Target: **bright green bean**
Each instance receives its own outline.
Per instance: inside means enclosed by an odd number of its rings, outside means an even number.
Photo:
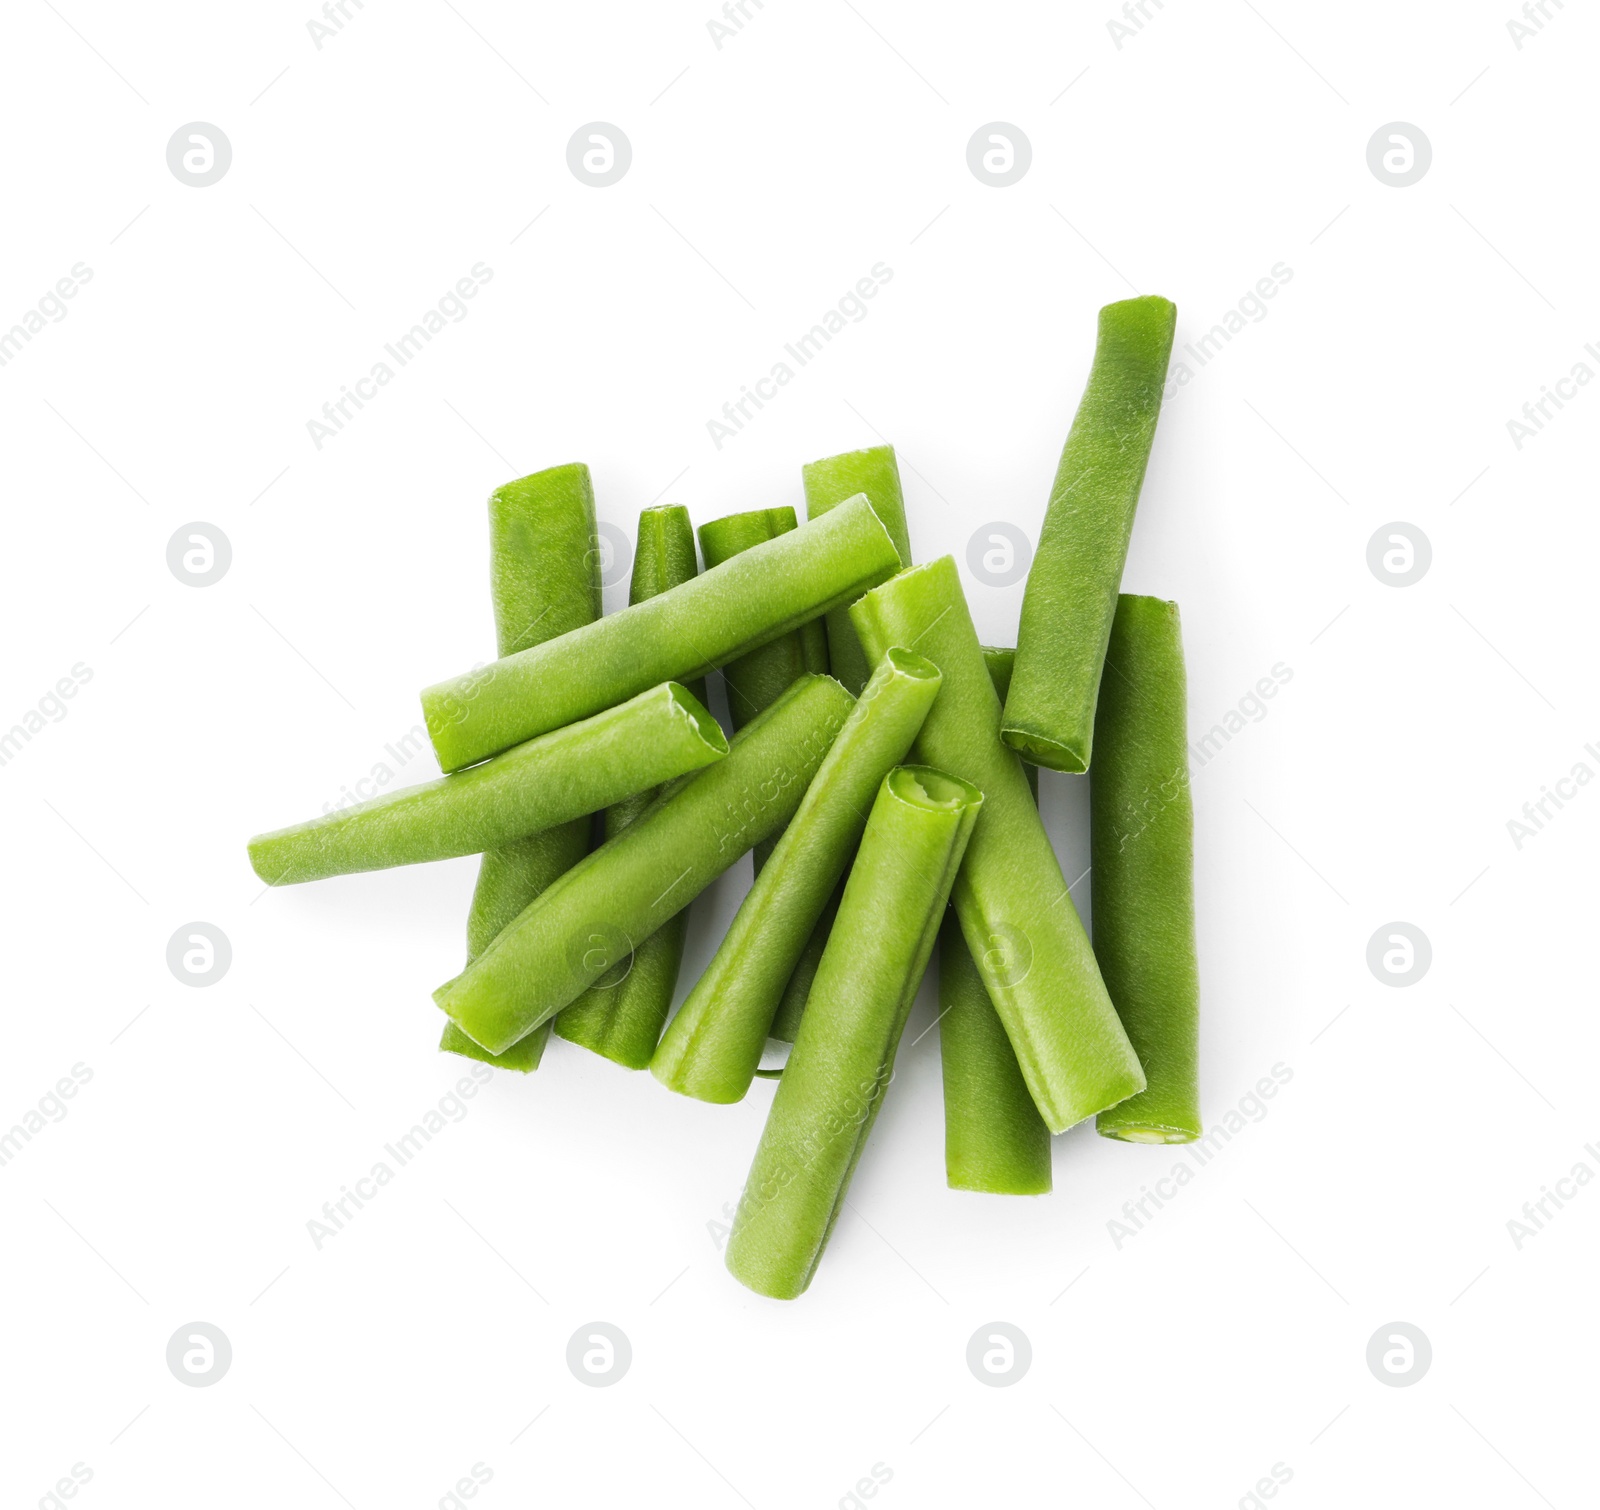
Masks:
[[[1091,781],[1094,944],[1109,992],[1149,1078],[1146,1090],[1098,1116],[1096,1129],[1105,1136],[1143,1143],[1188,1143],[1201,1135],[1198,1077],[1199,982],[1196,955],[1193,879],[1192,806],[1187,754],[1185,669],[1178,604],[1152,597],[1124,595],[1118,601],[1096,721],[1097,757]]]
[[[257,875],[270,885],[286,885],[338,875],[479,853],[594,811],[621,798],[686,774],[724,757],[729,747],[720,727],[699,702],[677,683],[666,683],[584,720],[532,739],[470,769],[390,793],[251,840],[248,851]]]
[[[497,655],[508,655],[597,619],[601,612],[600,557],[590,474],[584,464],[571,464],[536,473],[497,489],[490,499],[491,595],[497,631]],[[483,854],[466,925],[469,962],[545,887],[584,856],[589,846],[590,820],[587,815]],[[548,1025],[521,1040],[503,1057],[492,1056],[447,1021],[440,1041],[440,1049],[527,1073],[537,1068],[549,1033]]]
[[[864,497],[846,502],[815,521],[753,548],[669,591],[474,672],[425,689],[422,698],[427,725],[443,770],[457,769],[513,744],[598,712],[664,680],[699,675],[792,630],[894,574],[900,561],[888,532]]]
[[[530,905],[468,969],[433,993],[437,1004],[477,1042],[497,1054],[561,1009],[688,903],[757,841],[786,824],[853,705],[853,699],[830,677],[806,676],[735,737],[729,757],[672,786],[640,818],[568,872]]]
[[[957,919],[951,911],[940,929],[939,1017],[947,1179],[950,1188],[1009,1194],[1042,1194],[1052,1190],[1051,1136],[1030,1096],[1009,1039],[968,950]],[[985,665],[1000,702],[1004,701],[1014,662],[1013,649],[981,646]],[[1026,763],[1023,767],[1037,801],[1038,768]]]
[[[939,691],[940,672],[924,658],[894,647],[886,653],[832,745],[768,861],[744,899],[717,952],[671,1022],[651,1062],[652,1073],[671,1090],[709,1102],[735,1103],[748,1091],[782,995],[820,915],[859,842],[874,798],[887,773],[904,758]]]
[[[787,1299],[804,1292],[816,1271],[892,1073],[898,1043],[925,969],[949,890],[984,797],[974,786],[937,770],[899,766],[883,779],[787,1065],[782,1074],[725,1249],[727,1268],[743,1284],[763,1295]]]
[[[1176,306],[1157,295],[1110,303],[1100,310],[1097,346],[1089,379],[1061,456],[1022,601],[1015,675],[1005,706],[1002,730],[1006,743],[1040,765],[1071,773],[1090,769],[1097,692],[1136,509],[1157,424],[1175,328]]]
[[[945,1159],[949,1188],[1003,1194],[1044,1194],[1052,1189],[1051,1135],[1032,1100],[1015,1054],[952,910],[941,928],[939,976],[939,1026],[945,1126]]]
[[[883,445],[816,460],[803,466],[802,475],[808,518],[813,520],[846,499],[863,492],[889,532],[904,569],[912,562],[899,473],[893,446]],[[875,665],[863,650],[848,615],[848,604],[830,610],[825,619],[832,672],[854,695],[859,695]]]
[[[953,559],[946,557],[901,574],[855,603],[851,611],[864,648],[879,655],[891,644],[912,645],[941,669],[944,684],[912,751],[917,758],[972,781],[987,799],[953,895],[962,928],[1046,1125],[1056,1133],[1144,1088],[1145,1079],[1108,995],[1017,757],[999,739],[1000,705],[984,663]]]
[[[630,1069],[644,1069],[654,1051],[675,991],[688,924],[688,908],[682,909],[637,946],[620,980],[613,969],[581,994],[553,1020],[557,1035]],[[630,589],[630,603],[638,603],[689,580],[697,571],[694,534],[686,508],[678,506],[645,509],[641,514]],[[637,794],[607,809],[604,820],[606,839],[614,838],[647,810],[657,791]],[[704,699],[704,682],[696,694]]]
[[[491,595],[499,656],[511,655],[597,620],[601,613],[600,562],[592,486],[588,467],[578,462],[549,469],[502,486],[489,497]]]

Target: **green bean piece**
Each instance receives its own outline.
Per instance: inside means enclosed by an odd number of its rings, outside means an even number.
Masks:
[[[629,1069],[645,1069],[656,1046],[676,988],[688,923],[687,906],[638,945],[622,978],[610,970],[553,1019],[557,1035]],[[630,603],[637,603],[680,584],[697,573],[695,538],[687,510],[679,505],[646,509],[641,513],[630,590]],[[604,837],[614,838],[645,812],[659,791],[654,790],[628,798],[605,811]],[[704,682],[697,694],[704,700]]]
[[[1198,1080],[1199,985],[1195,935],[1192,804],[1187,755],[1185,666],[1178,604],[1151,597],[1122,594],[1118,601],[1096,721],[1097,759],[1090,782],[1094,944],[1109,992],[1148,1075],[1146,1090],[1098,1116],[1097,1131],[1108,1137],[1143,1143],[1184,1143],[1202,1136]]]
[[[592,715],[660,682],[700,675],[787,633],[892,575],[900,565],[891,537],[863,495],[838,506],[819,519],[744,552],[677,587],[491,665],[425,689],[422,699],[427,726],[442,768],[452,771],[541,733]]]
[[[892,1074],[896,1050],[932,948],[941,914],[984,797],[971,783],[927,767],[907,766],[894,769],[881,784],[787,1065],[781,1077],[725,1249],[727,1267],[739,1281],[760,1294],[788,1300],[801,1294],[812,1280]]]
[[[686,689],[670,681],[584,720],[530,740],[472,768],[377,797],[291,827],[256,836],[248,846],[257,875],[270,885],[294,884],[339,875],[479,853],[568,821],[724,758],[729,744],[713,717]]]
[[[491,596],[497,631],[497,655],[505,656],[598,619],[601,613],[600,557],[590,473],[584,464],[569,464],[533,474],[499,488],[490,497]],[[467,921],[469,962],[542,890],[588,852],[590,821],[587,815],[483,854]],[[548,1026],[526,1037],[503,1057],[492,1056],[447,1021],[439,1048],[523,1073],[537,1069],[549,1032]],[[703,692],[690,688],[703,704]]]
[[[1036,764],[1071,773],[1090,769],[1097,693],[1135,514],[1157,424],[1175,329],[1176,306],[1157,295],[1111,303],[1100,310],[1097,344],[1090,375],[1059,462],[1022,601],[1015,675],[1005,706],[1002,733],[1006,742]]]
[[[987,799],[952,894],[964,934],[1015,1051],[1031,1094],[1051,1132],[1059,1132],[1145,1088],[1145,1077],[1111,1002],[1016,754],[999,740],[1000,704],[985,666],[953,558],[910,569],[859,600],[850,610],[865,649],[880,655],[890,644],[915,645],[943,672],[943,688],[913,747],[913,757],[970,780]]]
[[[1026,1087],[1016,1056],[952,912],[946,915],[940,938],[939,1017],[947,1182],[950,1188],[1005,1194],[1043,1194],[1052,1190],[1051,1137]],[[1014,663],[1014,650],[984,646],[981,651],[998,699],[1003,703]],[[1038,768],[1026,763],[1023,768],[1037,802]]]
[[[808,518],[814,520],[831,508],[858,493],[864,493],[889,532],[904,569],[912,562],[898,467],[893,446],[883,445],[816,460],[803,466],[802,475]],[[853,695],[859,695],[875,665],[862,648],[845,605],[830,610],[825,620],[832,671]]]
[[[669,1025],[651,1063],[652,1073],[671,1090],[702,1100],[726,1104],[742,1099],[749,1089],[786,985],[827,902],[859,842],[876,794],[886,775],[903,760],[939,691],[939,670],[923,657],[894,647],[885,654],[816,773],[765,866],[746,895],[713,959]]]
[[[594,621],[601,616],[600,562],[592,486],[588,466],[577,462],[539,472],[500,487],[489,498],[491,595],[499,656],[512,655]]]
[[[1032,1100],[1015,1054],[952,910],[941,928],[939,975],[939,1026],[945,1126],[945,1161],[948,1188],[1000,1194],[1037,1195],[1052,1190],[1051,1135]]]
[[[726,759],[668,787],[646,813],[575,866],[535,900],[467,969],[433,993],[436,1003],[472,1038],[496,1054],[561,1010],[684,907],[749,848],[788,821],[855,702],[833,678],[809,675],[798,680],[778,701],[739,732]]]

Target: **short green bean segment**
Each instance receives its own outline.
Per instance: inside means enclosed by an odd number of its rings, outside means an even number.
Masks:
[[[898,466],[892,445],[881,445],[825,458],[803,465],[802,474],[808,517],[814,520],[844,500],[864,493],[891,535],[903,569],[912,562]],[[859,695],[873,668],[848,617],[848,604],[830,610],[825,620],[832,673],[855,695]]]
[[[497,655],[505,656],[595,620],[601,614],[601,583],[594,501],[589,469],[581,463],[549,468],[500,487],[489,498],[491,598],[497,633]],[[587,815],[483,853],[467,921],[469,962],[548,884],[583,857],[588,850],[590,821]],[[549,1028],[528,1035],[503,1057],[492,1056],[447,1021],[439,1048],[527,1074],[539,1066]]]
[[[1143,1143],[1188,1143],[1201,1135],[1198,1077],[1199,986],[1195,932],[1192,819],[1186,732],[1186,676],[1178,604],[1150,597],[1123,594],[1118,601],[1096,721],[1096,761],[1091,779],[1091,846],[1095,948],[1108,990],[1146,1072],[1147,1089],[1098,1116],[1097,1131],[1108,1137]]]
[[[728,757],[669,787],[647,812],[569,871],[542,894],[466,970],[433,993],[437,1003],[470,1037],[497,1054],[574,1000],[579,993],[629,957],[637,942],[649,937],[755,843],[787,823],[855,701],[830,677],[806,676],[735,737]]]
[[[1051,1137],[1026,1087],[1017,1058],[960,931],[959,920],[950,911],[940,930],[939,1017],[947,1182],[950,1188],[1002,1194],[1042,1194],[1052,1190]],[[1011,649],[984,646],[981,651],[998,699],[1003,703],[1015,656]],[[1037,801],[1037,767],[1023,766]]]
[[[1137,505],[1157,425],[1175,329],[1176,306],[1157,295],[1109,303],[1100,310],[1097,346],[1088,382],[1062,452],[1022,601],[1015,674],[1004,709],[1003,736],[1008,744],[1039,765],[1069,773],[1090,770],[1097,692]]]
[[[489,497],[491,594],[499,656],[510,655],[597,620],[601,614],[601,589],[594,499],[588,466],[577,463],[548,469],[501,486]]]
[[[650,1062],[675,993],[688,924],[688,908],[679,911],[633,950],[631,963],[619,980],[610,971],[552,1019],[557,1035],[629,1069],[643,1069]],[[641,513],[630,588],[630,603],[640,602],[691,578],[697,571],[694,536],[687,510],[679,506],[646,509]],[[605,838],[614,838],[647,810],[657,793],[655,788],[607,808],[604,819]],[[695,694],[704,700],[704,683]]]
[[[915,757],[974,783],[986,798],[952,896],[965,936],[1018,1058],[1026,1083],[1048,1128],[1057,1133],[1145,1088],[1145,1078],[1109,997],[1017,756],[999,738],[1000,706],[979,645],[952,557],[905,571],[858,601],[850,610],[865,649],[880,656],[891,644],[916,645],[944,674],[941,692],[912,749]]]
[[[913,766],[892,770],[879,789],[786,1067],[781,1077],[725,1249],[727,1268],[740,1282],[760,1294],[788,1300],[804,1292],[814,1276],[892,1073],[896,1050],[929,957],[948,893],[984,797],[971,784],[939,771]]]
[[[651,1063],[652,1073],[671,1090],[702,1100],[724,1103],[740,1101],[749,1089],[784,990],[829,899],[861,837],[874,798],[887,773],[904,759],[940,689],[940,672],[924,657],[893,647],[883,657],[807,789],[793,817],[741,905],[713,959],[667,1029]]]
[[[1051,1136],[1033,1101],[1007,1036],[952,910],[941,928],[939,976],[939,1025],[944,1109],[947,1185],[953,1189],[1002,1194],[1042,1195],[1052,1189]]]
[[[467,770],[387,794],[251,840],[249,854],[257,875],[270,885],[293,884],[337,875],[443,859],[486,851],[595,811],[626,796],[699,769],[726,756],[728,743],[716,721],[684,687],[668,682],[584,720],[531,740]]]
[[[891,537],[863,495],[843,503],[816,520],[741,553],[677,587],[545,643],[424,690],[424,717],[442,769],[455,770],[522,741],[601,711],[663,681],[696,676],[795,629],[891,576],[901,565]]]

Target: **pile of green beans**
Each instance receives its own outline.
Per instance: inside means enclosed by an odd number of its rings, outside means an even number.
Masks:
[[[539,1068],[551,1034],[707,1104],[741,1102],[761,1077],[776,1083],[726,1244],[727,1269],[758,1295],[792,1300],[812,1285],[892,1078],[901,1041],[935,949],[946,1185],[982,1196],[1046,1195],[1053,1187],[1052,1136],[1086,1120],[1120,1143],[1184,1143],[1202,1136],[1192,802],[1187,756],[1185,659],[1177,603],[1120,592],[1175,332],[1175,306],[1149,295],[1105,306],[1086,388],[1061,457],[1021,604],[1016,650],[981,646],[953,556],[913,566],[898,460],[887,444],[824,458],[801,469],[806,523],[789,504],[746,510],[700,525],[677,503],[640,511],[627,608],[602,615],[595,501],[587,466],[561,465],[506,484],[489,498],[490,581],[499,659],[424,690],[423,715],[443,775],[249,840],[249,863],[269,888],[480,854],[462,970],[432,993],[446,1020],[439,1048],[524,1074]],[[1089,781],[1093,944],[1045,823],[1055,797],[1038,768]],[[698,979],[678,979],[699,927],[690,904],[749,854],[751,884]],[[726,691],[728,733],[708,708],[708,672]],[[762,1061],[788,1042],[781,1068]]]

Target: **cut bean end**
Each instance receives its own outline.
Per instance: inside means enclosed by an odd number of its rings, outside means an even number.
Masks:
[[[955,810],[969,805],[976,809],[983,803],[983,794],[975,785],[945,772],[924,766],[901,766],[894,769],[885,780],[888,790],[900,800],[928,809]]]
[[[1089,769],[1089,751],[1081,747],[1056,741],[1036,731],[1013,726],[1002,726],[1001,737],[1005,744],[1032,764],[1068,774],[1082,774]]]
[[[689,719],[698,735],[713,749],[725,756],[730,748],[727,737],[721,726],[699,698],[686,687],[675,681],[666,684],[669,697],[675,709]]]
[[[536,1029],[501,1054],[494,1054],[484,1048],[466,1034],[452,1021],[445,1026],[439,1045],[440,1050],[488,1064],[494,1067],[513,1070],[523,1074],[533,1073],[539,1067],[549,1034]]]
[[[1124,1126],[1098,1126],[1097,1130],[1101,1136],[1116,1140],[1144,1144],[1181,1144],[1193,1142],[1200,1136],[1200,1129],[1147,1125],[1128,1125]]]

